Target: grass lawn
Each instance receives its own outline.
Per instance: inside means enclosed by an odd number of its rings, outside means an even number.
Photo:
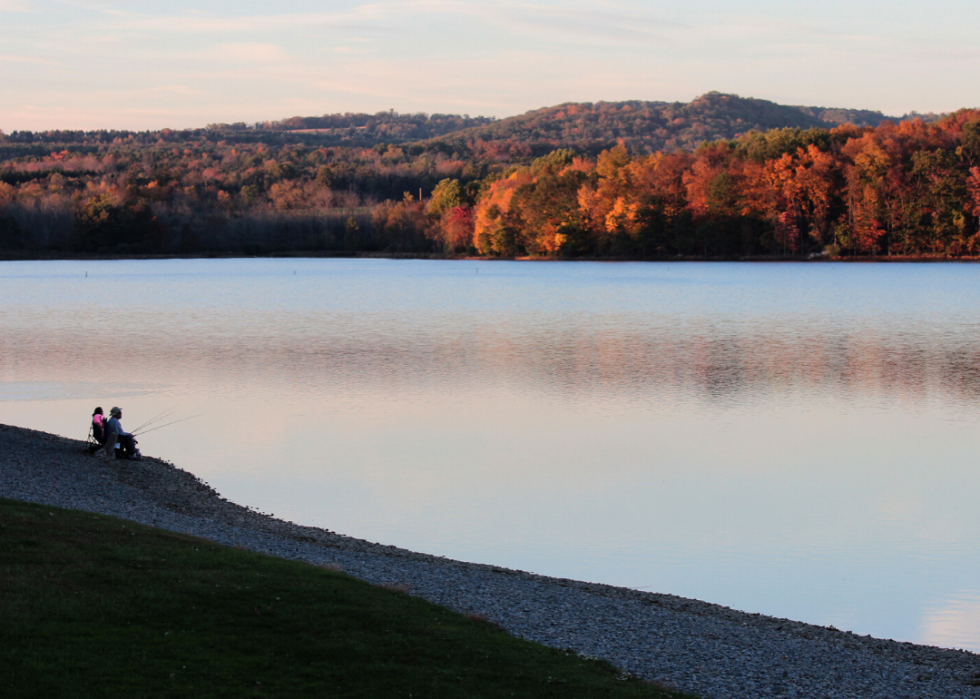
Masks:
[[[0,693],[5,697],[325,697],[476,697],[681,697],[637,679],[625,677],[610,664],[513,638],[486,622],[464,616],[397,591],[373,586],[338,572],[227,547],[109,517],[0,499]]]

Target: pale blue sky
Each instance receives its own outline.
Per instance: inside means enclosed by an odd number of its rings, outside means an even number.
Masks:
[[[738,3],[709,0],[646,2],[495,2],[471,0],[396,0],[389,2],[192,2],[0,0],[0,129],[181,127],[349,111],[451,112],[503,117],[562,102],[636,99],[687,101],[712,89],[787,103],[877,109],[892,114],[980,106],[980,2],[962,0],[902,1],[866,0],[817,2],[748,0]]]

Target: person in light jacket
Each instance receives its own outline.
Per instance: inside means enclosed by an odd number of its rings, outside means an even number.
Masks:
[[[117,442],[121,445],[125,456],[130,459],[137,459],[139,458],[135,440],[132,434],[125,432],[122,427],[120,421],[122,417],[122,410],[118,407],[113,407],[110,411],[110,417],[106,424],[106,441],[104,449],[101,453],[103,457],[113,457],[115,453],[115,446]]]

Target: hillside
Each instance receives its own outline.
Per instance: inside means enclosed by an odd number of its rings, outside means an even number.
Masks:
[[[860,126],[876,126],[885,119],[899,120],[905,117],[888,117],[877,111],[787,106],[764,100],[710,92],[688,103],[634,101],[586,103],[568,103],[536,110],[485,125],[472,127],[435,139],[439,142],[454,145],[478,141],[509,141],[527,144],[536,152],[544,152],[560,147],[570,147],[595,154],[621,139],[630,150],[638,153],[695,148],[702,143],[722,139],[731,139],[751,131],[764,131],[780,128],[832,128],[843,123],[851,123]]]
[[[877,126],[881,121],[917,118],[930,122],[938,120],[938,115],[913,113],[900,117],[888,117],[879,111],[782,105],[765,100],[711,92],[688,103],[648,101],[566,103],[503,119],[449,114],[400,114],[392,110],[375,114],[338,113],[251,124],[211,124],[204,128],[137,132],[121,130],[15,132],[6,135],[0,130],[0,157],[44,156],[53,150],[71,146],[91,152],[115,144],[147,146],[193,142],[260,144],[272,147],[290,146],[371,148],[383,144],[412,145],[412,153],[439,152],[494,161],[516,160],[566,147],[594,155],[621,139],[634,154],[695,148],[703,142],[733,138],[749,132],[785,128],[831,128],[847,122],[858,126]]]

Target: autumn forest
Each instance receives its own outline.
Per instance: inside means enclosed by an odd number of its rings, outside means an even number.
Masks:
[[[875,118],[875,113],[816,112],[712,93],[685,106],[635,102],[562,105],[505,121],[454,115],[337,115],[252,125],[222,124],[192,131],[0,133],[0,253],[4,256],[243,254],[253,255],[381,253],[415,255],[645,259],[697,258],[712,259],[904,256],[980,256],[980,111],[964,110],[940,117]]]

